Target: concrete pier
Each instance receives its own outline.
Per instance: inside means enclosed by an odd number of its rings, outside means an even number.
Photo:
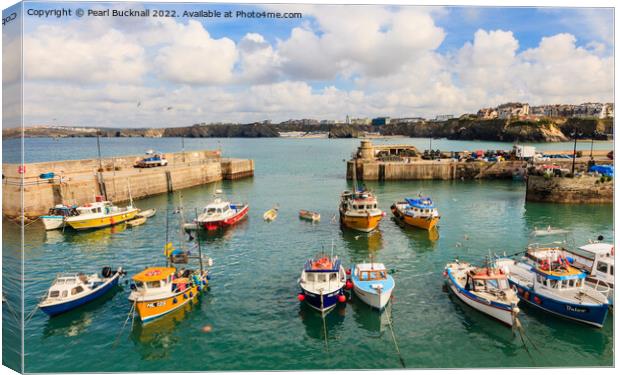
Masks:
[[[23,189],[24,213],[26,218],[34,218],[45,213],[56,204],[75,204],[79,205],[94,201],[95,195],[103,195],[113,202],[127,201],[131,192],[132,198],[137,199],[226,179],[230,180],[253,176],[254,170],[254,160],[222,158],[219,151],[205,150],[164,154],[169,163],[166,167],[143,168],[133,168],[133,164],[143,156],[125,156],[101,159],[72,160],[25,164],[21,166],[17,164],[3,164],[3,215],[10,217],[17,217],[21,215],[20,193]],[[54,179],[41,179],[40,174],[54,172]]]

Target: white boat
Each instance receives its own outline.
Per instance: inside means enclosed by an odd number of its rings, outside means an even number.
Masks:
[[[362,301],[374,308],[381,310],[385,307],[390,300],[395,284],[394,279],[388,273],[384,264],[380,263],[361,263],[354,265],[351,277],[354,292]]]
[[[80,274],[62,274],[57,276],[45,297],[38,306],[42,311],[51,316],[57,315],[74,309],[98,298],[105,294],[118,284],[119,280],[125,273],[120,266],[115,272],[109,267],[103,267],[101,276],[94,274],[90,275]]]
[[[320,213],[312,211],[306,210],[300,210],[299,213],[299,217],[304,220],[308,220],[314,222],[319,222],[321,218]]]
[[[149,218],[155,215],[157,211],[156,209],[149,209],[145,210],[140,210],[136,216],[140,217]]]
[[[46,230],[50,230],[59,229],[64,226],[66,217],[79,215],[75,208],[59,204],[49,210],[48,214],[40,216],[40,219],[44,226]]]
[[[492,267],[477,267],[468,263],[455,261],[446,265],[444,273],[448,285],[451,291],[463,302],[473,308],[509,326],[514,326],[519,310],[517,306],[519,299],[513,289],[510,287],[508,278],[506,273],[500,269]]]
[[[581,246],[576,249],[564,249],[567,258],[572,266],[584,271],[587,275],[586,280],[587,285],[603,293],[613,305],[614,289],[614,262],[615,253],[613,244],[601,243],[597,242]]]
[[[202,213],[194,221],[198,226],[208,231],[211,231],[226,228],[235,225],[242,220],[246,218],[250,207],[246,204],[236,204],[217,198],[210,203],[204,208]]]

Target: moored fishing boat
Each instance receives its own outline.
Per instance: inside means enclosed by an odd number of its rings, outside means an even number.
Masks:
[[[78,215],[66,217],[65,222],[74,229],[81,230],[101,228],[122,223],[132,219],[136,216],[138,209],[134,207],[131,203],[125,207],[119,207],[108,201],[103,201],[102,197],[97,197],[96,202],[87,204],[76,208]]]
[[[440,219],[438,211],[430,197],[424,197],[415,199],[407,198],[403,201],[392,204],[391,209],[394,216],[406,224],[423,229],[430,230],[436,227]]]
[[[246,218],[249,210],[248,204],[242,203],[235,204],[218,198],[216,198],[203,209],[203,212],[193,221],[202,228],[209,231],[230,227],[238,223],[242,220]]]
[[[299,301],[305,301],[308,305],[322,313],[328,312],[335,307],[338,302],[345,302],[344,288],[346,284],[346,273],[338,257],[332,257],[325,255],[320,255],[312,259],[309,259],[305,264],[299,280],[299,285],[301,292],[298,296]]]
[[[535,265],[506,258],[497,259],[495,265],[507,273],[510,284],[515,286],[520,300],[552,314],[598,327],[602,327],[607,315],[609,302],[605,295],[585,284],[586,274],[570,265],[565,257],[558,253],[556,258],[548,254],[546,258],[538,260]]]
[[[109,267],[103,267],[100,277],[98,274],[86,275],[81,273],[73,274],[58,274],[43,300],[39,303],[38,307],[46,314],[53,316],[72,310],[88,303],[104,295],[109,291],[118,285],[119,280],[125,273],[120,266],[115,272]]]
[[[519,299],[509,283],[506,273],[500,269],[493,267],[477,267],[465,262],[455,261],[446,265],[444,273],[448,287],[461,301],[473,308],[509,326],[514,326],[519,310],[517,306]]]
[[[390,300],[395,284],[394,280],[387,270],[383,263],[375,263],[371,261],[370,263],[363,263],[355,264],[351,272],[351,280],[354,293],[364,302],[374,308],[381,310],[385,307]]]
[[[51,230],[58,229],[62,228],[65,224],[65,220],[67,217],[79,215],[75,206],[68,206],[59,204],[49,210],[48,214],[40,216],[40,220],[41,220],[46,230]]]
[[[366,190],[362,189],[354,192],[346,191],[342,193],[339,208],[340,220],[341,224],[345,227],[364,232],[371,232],[377,228],[381,220],[386,214],[378,208],[378,203],[374,194]]]
[[[145,223],[147,219],[145,218],[147,217],[137,217],[133,219],[128,221],[127,220],[127,225],[131,227],[133,227],[141,225]]]
[[[320,213],[312,211],[306,210],[301,210],[300,209],[299,214],[300,219],[307,220],[314,222],[316,222],[320,221],[321,215],[320,217]]]
[[[157,211],[156,209],[149,209],[145,210],[140,210],[136,216],[140,217],[149,218],[155,215]]]
[[[275,206],[264,213],[263,218],[266,221],[270,221],[268,222],[274,221],[277,217],[279,208],[276,206]]]

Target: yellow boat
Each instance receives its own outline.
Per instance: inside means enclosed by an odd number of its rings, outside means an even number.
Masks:
[[[391,211],[395,217],[406,224],[416,227],[428,230],[431,230],[436,227],[440,219],[438,211],[430,198],[427,197],[423,198],[413,199],[407,198],[402,202],[396,202],[391,207]]]
[[[278,207],[274,207],[264,213],[263,218],[266,221],[273,221],[277,218],[278,212]]]
[[[386,214],[377,207],[377,199],[371,192],[365,191],[354,192],[346,191],[341,194],[341,200],[339,209],[340,217],[340,221],[343,226],[356,230],[364,232],[371,232],[377,228],[381,220]]]
[[[77,207],[78,215],[65,218],[65,223],[77,230],[82,230],[100,228],[111,226],[131,220],[136,216],[139,210],[131,205],[122,208],[114,205],[108,201],[99,201],[82,206]]]
[[[186,271],[182,273],[177,271],[174,267],[149,267],[133,277],[135,285],[128,299],[135,304],[135,308],[142,322],[147,322],[162,316],[176,310],[189,303],[196,300],[201,290],[207,286],[206,272],[199,276],[200,271]]]

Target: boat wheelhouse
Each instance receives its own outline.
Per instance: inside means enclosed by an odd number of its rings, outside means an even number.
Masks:
[[[346,273],[338,257],[331,257],[323,255],[308,260],[305,264],[300,277],[299,282],[301,293],[299,296],[300,301],[304,301],[313,308],[323,313],[328,311],[335,307],[338,302],[343,302],[347,299],[344,295],[344,288],[346,284]]]
[[[76,208],[78,215],[66,217],[65,222],[74,229],[79,230],[93,229],[106,227],[122,223],[132,219],[137,215],[138,209],[131,204],[125,207],[120,207],[113,204],[111,202],[102,200],[102,197],[97,197],[96,202],[87,204]]]
[[[430,197],[423,197],[414,199],[410,198],[405,198],[405,201],[395,203],[391,206],[391,210],[394,216],[406,224],[431,231],[438,224],[440,217],[438,211]]]
[[[378,203],[374,194],[366,190],[359,190],[354,192],[348,191],[344,191],[341,195],[339,210],[340,216],[340,221],[343,226],[356,230],[364,232],[371,232],[377,228],[381,220],[385,215],[383,211],[378,208]]]
[[[44,299],[39,303],[38,307],[45,313],[51,316],[58,315],[77,308],[105,295],[106,293],[118,285],[119,280],[125,273],[120,266],[115,272],[109,267],[103,267],[100,277],[98,274],[86,275],[81,273],[69,274],[58,274],[52,285],[49,289]]]
[[[477,267],[468,263],[455,261],[446,265],[444,273],[448,285],[451,291],[464,303],[477,310],[509,326],[513,326],[520,310],[517,306],[519,299],[514,291],[511,287],[506,273],[500,269],[492,267]]]
[[[234,225],[246,218],[249,211],[249,206],[246,204],[236,204],[217,198],[204,208],[202,212],[195,221],[200,227],[208,231],[226,228]]]
[[[586,282],[588,285],[600,291],[607,296],[611,304],[613,304],[614,288],[614,264],[615,252],[613,244],[601,243],[597,243],[586,244],[574,250],[566,250],[569,260],[573,266],[587,273]]]
[[[394,280],[387,270],[384,264],[371,262],[372,263],[363,263],[355,264],[351,276],[351,281],[353,285],[353,291],[362,301],[374,308],[381,310],[387,305],[390,300],[395,284]]]
[[[609,302],[604,294],[586,285],[585,281],[586,277],[585,273],[571,266],[568,260],[558,252],[555,258],[549,252],[546,258],[540,258],[535,265],[510,259],[498,259],[495,265],[507,273],[510,284],[516,287],[519,298],[530,305],[534,306],[552,314],[598,327],[602,327],[608,312]]]

